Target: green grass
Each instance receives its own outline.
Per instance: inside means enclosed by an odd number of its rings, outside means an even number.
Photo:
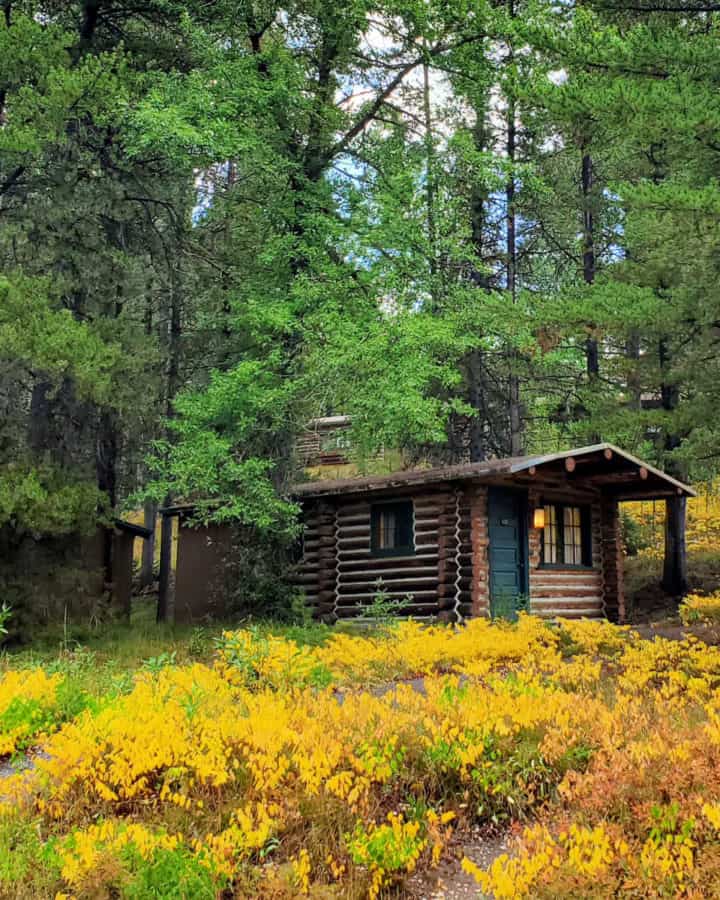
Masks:
[[[61,626],[38,633],[30,646],[12,647],[0,652],[0,674],[4,669],[42,666],[50,672],[57,671],[72,677],[75,682],[95,695],[116,690],[124,677],[144,667],[152,668],[163,662],[186,664],[194,661],[211,662],[217,641],[225,629],[243,627],[250,623],[215,623],[205,626],[159,624],[155,622],[155,606],[152,600],[135,600],[130,623],[110,623],[98,627],[78,626],[65,630]],[[295,625],[266,621],[253,624],[260,632],[285,636],[302,645],[318,645],[324,642],[332,631],[329,627],[318,623]]]
[[[302,625],[290,625],[276,622],[217,624],[204,627],[160,625],[155,622],[155,607],[151,600],[138,600],[135,605],[130,623],[111,623],[95,628],[57,628],[44,631],[31,646],[10,648],[0,651],[0,680],[4,672],[41,667],[49,675],[62,675],[53,700],[14,698],[0,715],[0,733],[14,736],[14,755],[20,756],[36,743],[39,735],[53,730],[87,710],[96,712],[119,696],[131,692],[138,671],[155,672],[168,665],[186,665],[196,662],[211,664],[223,629],[250,625],[261,638],[270,633],[287,637],[302,645],[317,645],[325,641],[331,632],[330,627],[313,623]]]

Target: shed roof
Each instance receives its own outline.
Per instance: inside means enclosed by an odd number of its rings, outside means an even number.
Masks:
[[[578,481],[582,478],[613,494],[618,500],[659,497],[675,494],[695,496],[695,490],[671,476],[609,443],[599,443],[590,446],[549,454],[495,459],[479,462],[401,471],[389,474],[305,482],[294,485],[291,493],[298,498],[326,496],[377,491],[416,485],[424,485],[452,481],[478,481],[513,480],[522,475],[534,475],[539,468],[548,473],[565,470],[567,459],[585,462],[595,467],[578,470],[574,477]]]
[[[113,521],[115,528],[133,534],[134,536],[146,539],[150,538],[152,531],[144,526],[119,518],[115,518]]]

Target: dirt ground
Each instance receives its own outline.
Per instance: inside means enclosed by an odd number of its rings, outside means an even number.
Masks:
[[[715,645],[720,644],[720,627],[716,625],[705,625],[699,624],[685,627],[677,618],[666,618],[654,622],[632,625],[633,630],[638,632],[642,638],[650,640],[657,637],[673,640],[681,640],[689,636],[695,637],[709,645]]]
[[[493,833],[477,829],[474,833],[457,840],[451,847],[450,851],[437,869],[412,875],[405,883],[403,896],[411,900],[463,900],[483,897],[475,880],[463,871],[461,865],[462,858],[466,857],[480,867],[487,868],[500,855],[511,852],[511,837],[509,832]]]

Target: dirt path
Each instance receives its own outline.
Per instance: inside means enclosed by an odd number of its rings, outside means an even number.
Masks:
[[[478,899],[484,897],[474,879],[463,871],[461,865],[462,858],[466,857],[481,868],[488,868],[496,858],[510,851],[508,834],[484,836],[478,828],[477,833],[466,838],[450,848],[450,852],[437,869],[412,875],[405,883],[405,897],[414,900],[466,900],[470,898]]]
[[[684,627],[680,622],[671,620],[662,620],[660,621],[631,625],[632,630],[636,632],[645,640],[651,640],[657,637],[673,640],[683,640],[687,637],[693,637],[711,646],[720,644],[720,627],[698,624]]]
[[[9,777],[20,772],[33,768],[34,764],[31,759],[23,756],[22,758],[13,762],[9,760],[0,760],[0,779],[8,778]]]

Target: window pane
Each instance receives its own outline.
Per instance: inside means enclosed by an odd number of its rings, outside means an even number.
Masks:
[[[557,507],[553,505],[545,505],[545,527],[543,531],[544,540],[543,549],[543,561],[547,564],[557,564]]]
[[[386,551],[399,553],[408,552],[412,553],[414,544],[413,523],[413,506],[412,502],[397,503],[380,505],[373,507],[371,517],[371,548],[376,551]]]
[[[580,507],[564,507],[563,512],[563,528],[564,560],[565,564],[572,565],[582,565],[582,535],[581,512]]]
[[[380,549],[391,549],[397,546],[397,517],[395,511],[390,509],[386,509],[381,512],[379,523],[379,540],[378,544]]]

